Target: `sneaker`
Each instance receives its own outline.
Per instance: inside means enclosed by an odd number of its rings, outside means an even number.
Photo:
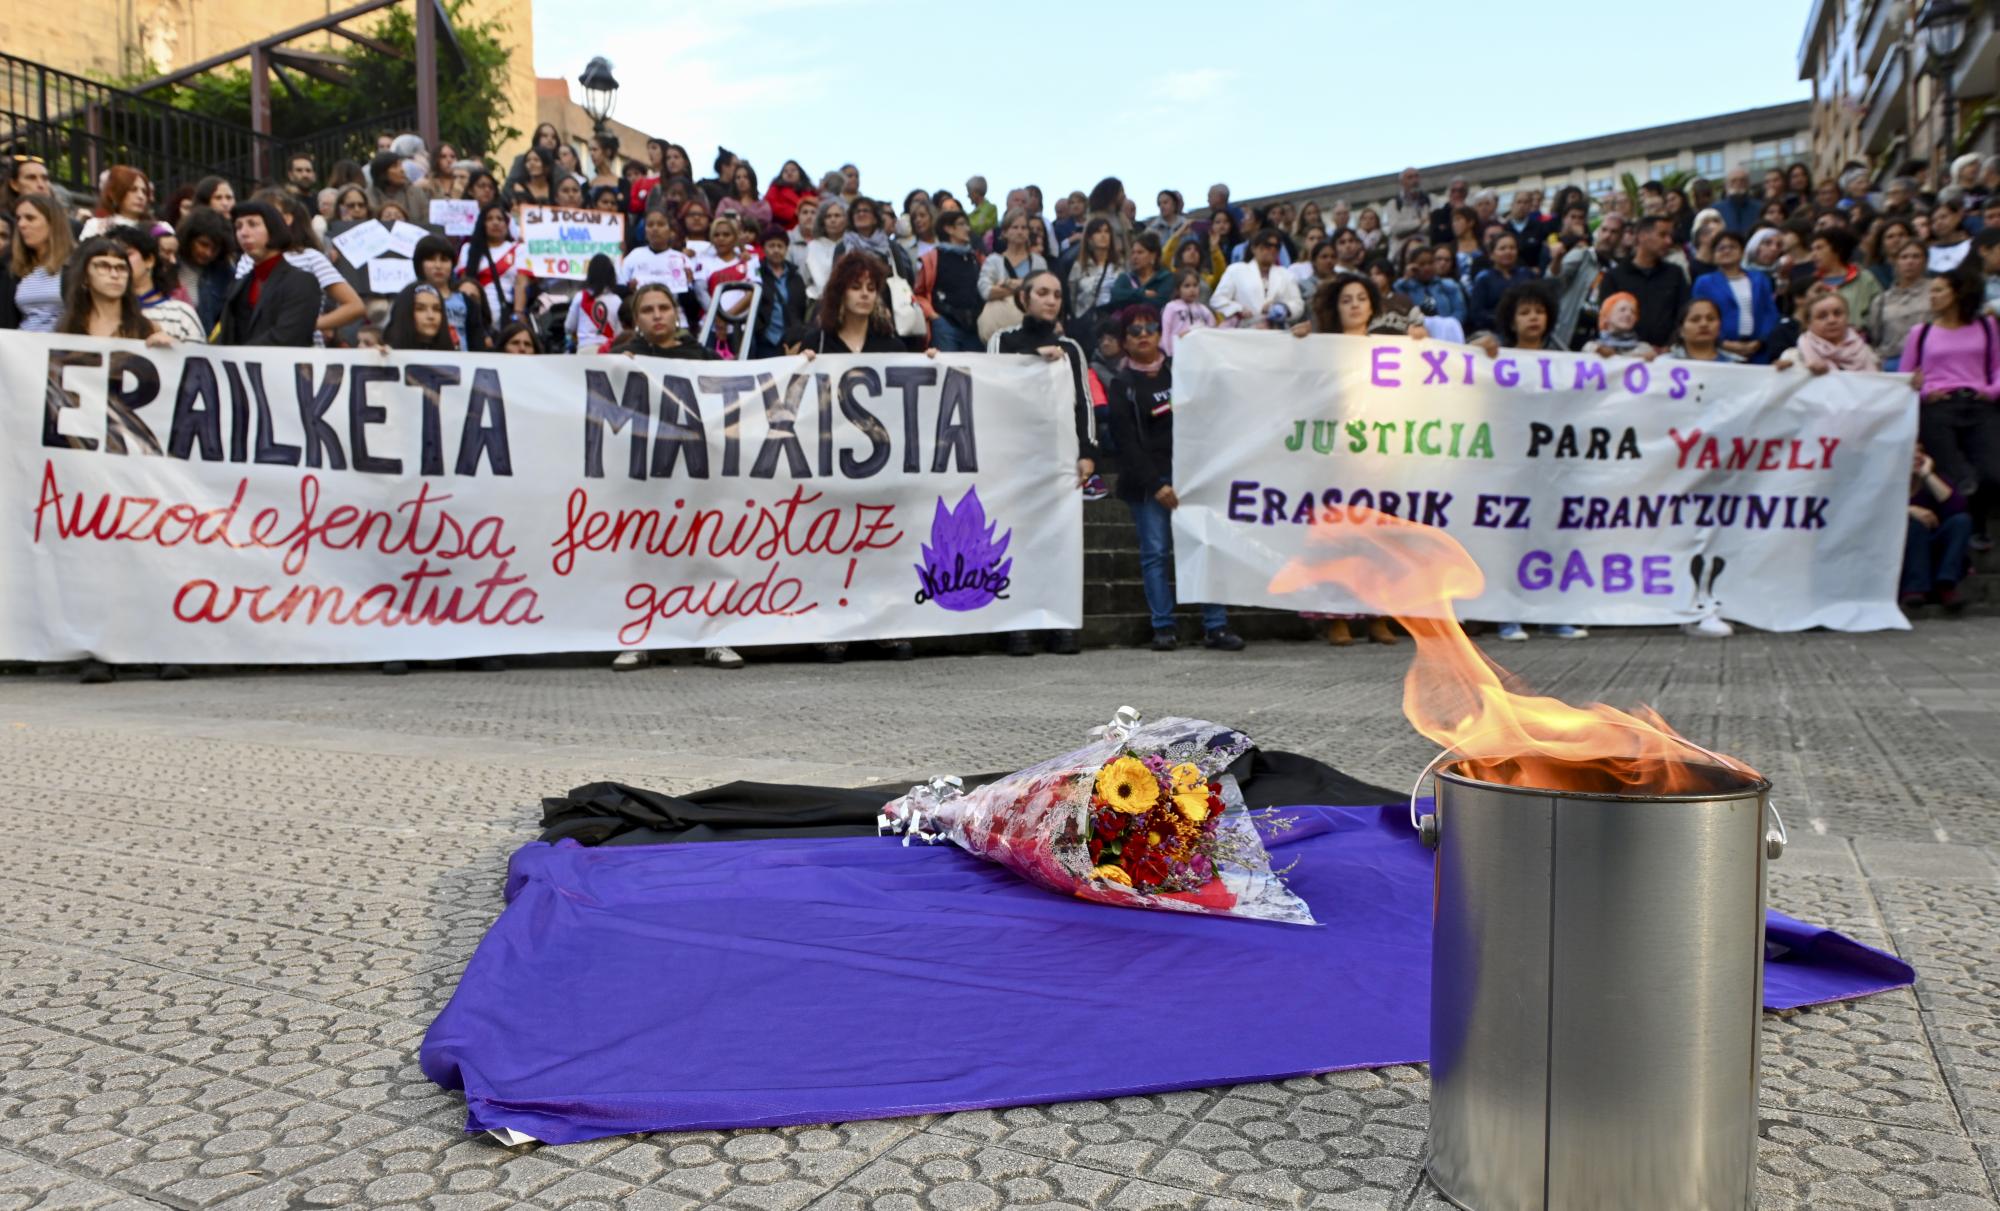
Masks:
[[[1727,638],[1734,634],[1733,625],[1715,615],[1710,615],[1698,620],[1682,624],[1682,631],[1687,635],[1706,638]]]
[[[1986,552],[1994,549],[1995,543],[1990,536],[1983,534],[1977,534],[1970,539],[1969,545],[1972,550],[1978,552]]]
[[[1177,632],[1170,629],[1155,629],[1150,646],[1154,652],[1169,652],[1177,650],[1178,645]]]
[[[914,659],[914,648],[912,643],[907,640],[886,641],[882,646],[893,661],[909,661]]]
[[[1954,584],[1940,584],[1937,591],[1938,600],[1947,615],[1955,616],[1963,612],[1967,603]]]
[[[382,674],[388,676],[403,676],[409,673],[410,667],[407,661],[390,661],[382,664],[381,669]]]
[[[1545,635],[1554,638],[1566,640],[1580,640],[1589,638],[1589,632],[1585,627],[1564,624],[1545,625],[1543,629]]]
[[[92,660],[85,663],[79,677],[79,683],[89,685],[110,683],[116,680],[115,670],[104,662]]]
[[[646,666],[649,662],[649,654],[642,651],[625,651],[615,656],[611,664],[612,672],[629,672]]]
[[[1204,640],[1204,647],[1213,650],[1232,652],[1244,650],[1246,643],[1240,636],[1228,631],[1224,627],[1205,631]]]
[[[160,681],[180,681],[189,679],[190,673],[186,667],[178,664],[165,664],[160,667],[158,676]]]
[[[1062,630],[1054,632],[1050,645],[1051,654],[1068,655],[1076,655],[1080,653],[1080,649],[1078,633],[1073,630]]]
[[[824,643],[819,646],[822,663],[833,664],[843,663],[847,645],[843,641],[833,643]]]
[[[1929,602],[1926,594],[1919,592],[1902,592],[1899,598],[1899,603],[1902,609],[1907,612],[1921,609]]]
[[[1006,655],[1017,657],[1030,657],[1035,654],[1033,638],[1028,631],[1015,631],[1008,634],[1006,641]]]
[[[1528,640],[1529,636],[1525,628],[1521,623],[1500,623],[1496,636],[1502,641],[1515,642],[1522,642]]]
[[[705,648],[703,655],[703,663],[709,667],[734,670],[743,668],[746,661],[733,649],[725,645]]]
[[[1092,474],[1085,482],[1082,488],[1082,496],[1085,501],[1095,501],[1105,499],[1110,495],[1109,491],[1100,475]]]

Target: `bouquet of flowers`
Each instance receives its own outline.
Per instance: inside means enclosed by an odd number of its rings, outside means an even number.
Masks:
[[[1109,904],[1313,924],[1309,908],[1281,881],[1229,768],[1252,744],[1242,733],[1210,722],[1174,717],[1142,725],[1128,706],[1109,725],[1093,730],[1093,743],[968,792],[957,778],[937,778],[886,805],[880,818],[881,830],[928,842],[948,839],[974,854],[995,862],[1046,888]],[[1289,822],[1265,818],[1267,830],[1289,826]]]

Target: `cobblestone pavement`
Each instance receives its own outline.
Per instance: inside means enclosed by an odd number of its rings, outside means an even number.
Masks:
[[[1097,651],[1083,656],[757,664],[733,674],[683,665],[622,676],[583,666],[385,678],[364,671],[257,672],[84,688],[58,673],[0,675],[0,813],[8,842],[0,904],[0,1207],[174,1206],[697,1207],[823,1209],[1444,1207],[1420,1180],[1426,1077],[1416,1066],[1153,1097],[786,1130],[623,1137],[574,1146],[506,1148],[462,1135],[462,1103],[423,1080],[414,1056],[423,1031],[498,909],[505,856],[535,834],[538,796],[604,776],[677,789],[739,777],[847,784],[1023,763],[1063,747],[1122,703],[1217,718],[1385,785],[1405,785],[1431,753],[1398,714],[1407,651],[1271,643],[1239,655]],[[1795,842],[1771,875],[1773,904],[1906,955],[1922,974],[1915,990],[1767,1018],[1763,1206],[1993,1208],[2000,1165],[2000,620],[1979,618],[1885,636],[1745,636],[1719,644],[1654,633],[1508,646],[1495,652],[1542,689],[1574,698],[1652,701],[1696,740],[1740,754],[1775,779]]]

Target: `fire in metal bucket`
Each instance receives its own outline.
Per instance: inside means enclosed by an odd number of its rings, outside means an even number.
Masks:
[[[1480,651],[1456,621],[1453,603],[1481,595],[1484,577],[1466,550],[1445,531],[1360,507],[1336,507],[1312,525],[1309,555],[1291,560],[1271,582],[1271,591],[1296,595],[1322,584],[1338,585],[1373,611],[1394,617],[1414,635],[1417,650],[1404,684],[1403,709],[1413,727],[1456,758],[1459,771],[1475,779],[1506,785],[1597,794],[1698,794],[1760,778],[1747,764],[1706,750],[1683,737],[1653,710],[1640,705],[1632,713],[1599,703],[1579,706],[1524,691],[1515,678]]]

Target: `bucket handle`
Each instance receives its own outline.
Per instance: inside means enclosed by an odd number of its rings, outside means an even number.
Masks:
[[[1421,771],[1412,787],[1408,801],[1409,822],[1427,848],[1436,849],[1440,840],[1440,822],[1436,812],[1419,814],[1416,803],[1426,782],[1442,762],[1459,748],[1456,744],[1439,751]],[[1775,799],[1767,797],[1764,802],[1773,826],[1765,831],[1766,859],[1775,860],[1781,857],[1789,842],[1788,831]],[[1681,736],[1680,741],[1698,752],[1715,759],[1717,763],[1726,767],[1732,764],[1731,760]]]

